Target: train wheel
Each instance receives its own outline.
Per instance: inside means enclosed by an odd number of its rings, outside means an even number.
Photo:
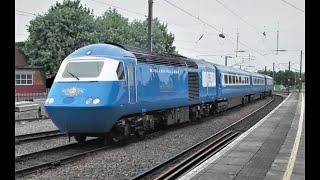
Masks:
[[[80,143],[84,143],[86,139],[86,136],[84,135],[78,135],[74,136],[77,142]]]

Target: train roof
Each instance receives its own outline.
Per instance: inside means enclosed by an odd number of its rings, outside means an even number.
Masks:
[[[265,75],[257,73],[252,72],[252,74],[251,72],[252,76],[259,77],[263,77],[264,79]]]
[[[196,64],[200,67],[210,67],[214,68],[215,64],[216,66],[217,64],[210,62],[207,61],[203,59],[191,59],[196,63],[198,63]]]
[[[265,77],[269,79],[273,79],[273,77],[266,75],[264,75]]]
[[[216,65],[217,69],[219,69],[221,72],[234,73],[246,75],[250,75],[253,73],[251,72],[250,72],[236,68],[234,68],[226,66],[220,65]]]
[[[66,59],[80,57],[87,56],[91,56],[104,57],[117,59],[125,57],[129,57],[134,58],[136,57],[130,52],[118,46],[117,46],[110,44],[104,44],[100,43],[102,44],[92,44],[78,49],[69,55]]]
[[[139,63],[143,63],[152,64],[162,65],[175,66],[191,68],[198,68],[198,66],[192,59],[184,57],[184,56],[168,54],[149,53],[141,52],[131,52],[136,56],[138,64]]]

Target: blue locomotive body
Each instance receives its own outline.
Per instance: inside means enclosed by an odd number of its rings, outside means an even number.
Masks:
[[[177,56],[160,56],[149,54],[130,52],[121,47],[108,44],[93,44],[79,49],[72,53],[62,62],[46,101],[45,106],[49,116],[57,127],[70,135],[94,135],[110,133],[115,128],[125,134],[130,134],[132,128],[137,132],[148,129],[155,129],[157,124],[169,125],[188,121],[218,111],[219,107],[223,109],[249,101],[251,96],[257,94],[261,95],[269,91],[270,87],[269,77],[236,69],[213,64],[202,60],[194,60]]]

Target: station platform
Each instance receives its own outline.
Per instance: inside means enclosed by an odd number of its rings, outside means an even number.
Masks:
[[[305,141],[304,120],[305,116],[304,105],[304,93],[293,92],[279,105],[265,117],[247,131],[239,136],[234,141],[224,148],[218,153],[208,159],[178,179],[207,180],[244,179],[264,179],[268,180],[289,179],[295,180],[298,179],[305,179]]]

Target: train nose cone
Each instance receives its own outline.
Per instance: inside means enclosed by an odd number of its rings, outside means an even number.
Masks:
[[[93,107],[48,107],[48,113],[53,122],[62,132],[71,133],[105,133],[110,131],[115,122],[119,117],[117,109],[110,107],[97,107],[91,108]]]

